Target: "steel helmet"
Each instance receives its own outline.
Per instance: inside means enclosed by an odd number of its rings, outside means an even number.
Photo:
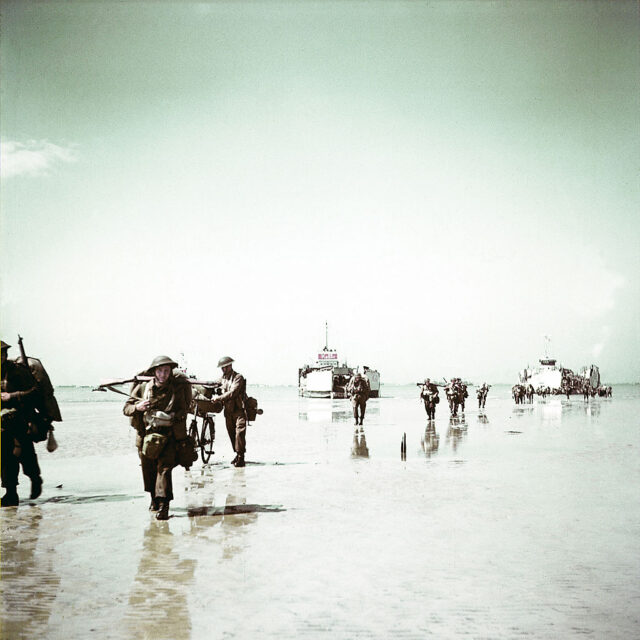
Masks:
[[[217,367],[221,368],[226,366],[229,365],[234,362],[234,359],[228,356],[225,356],[220,358],[218,362]]]
[[[148,371],[152,371],[154,369],[159,366],[166,365],[170,365],[172,369],[179,365],[169,357],[165,355],[155,357],[148,369]]]
[[[3,350],[8,349],[12,346],[6,343],[2,340],[0,340],[1,344],[1,349]]]

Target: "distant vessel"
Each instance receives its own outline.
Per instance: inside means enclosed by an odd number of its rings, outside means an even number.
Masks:
[[[549,338],[545,335],[545,357],[539,360],[539,365],[534,367],[528,367],[519,372],[519,380],[521,384],[531,384],[535,390],[541,388],[549,388],[554,394],[565,393],[564,389],[569,388],[571,393],[581,393],[587,382],[593,390],[600,386],[600,379],[599,368],[593,364],[581,368],[577,374],[570,369],[564,367],[555,360],[547,355]]]
[[[325,347],[318,353],[314,364],[306,364],[298,369],[298,382],[299,395],[304,397],[327,398],[346,398],[346,385],[357,372],[367,377],[371,390],[370,397],[378,397],[380,388],[380,372],[367,366],[357,367],[349,367],[346,362],[340,362],[337,351],[328,347],[328,326],[325,324]]]

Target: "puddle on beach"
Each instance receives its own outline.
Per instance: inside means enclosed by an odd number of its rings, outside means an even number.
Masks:
[[[362,428],[352,425],[349,404],[298,399],[282,393],[248,432],[247,467],[237,470],[229,464],[232,451],[220,428],[212,463],[174,471],[174,493],[169,522],[157,522],[149,511],[128,425],[121,420],[119,404],[102,403],[96,413],[88,402],[70,412],[73,419],[56,429],[61,450],[51,455],[38,448],[45,483],[42,498],[1,510],[2,638],[229,638],[480,637],[572,637],[577,634],[629,638],[637,632],[640,500],[635,478],[640,470],[635,417],[640,406],[638,390],[613,402],[549,399],[526,408],[514,407],[505,387],[504,396],[490,396],[484,412],[471,407],[454,419],[441,405],[433,422],[414,396],[377,399]],[[98,426],[85,437],[86,456],[66,449],[81,438],[83,411]],[[104,456],[95,455],[107,429],[117,430],[117,447]],[[406,460],[401,460],[400,443],[406,433]],[[29,493],[28,480],[18,487],[21,497]]]

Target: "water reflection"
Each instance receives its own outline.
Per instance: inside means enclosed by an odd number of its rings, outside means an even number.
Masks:
[[[369,458],[369,452],[366,441],[364,430],[362,427],[354,429],[352,448],[351,451],[351,456],[355,458],[359,457],[364,458]]]
[[[138,569],[130,594],[125,619],[130,638],[172,638],[178,640],[191,638],[191,622],[188,606],[188,598],[197,562],[190,558],[183,558],[175,551],[175,536],[169,531],[169,522],[159,522],[154,520],[150,522],[144,533],[142,554],[139,562]]]
[[[489,424],[489,420],[487,416],[484,412],[483,413],[482,411],[478,413],[477,418],[478,422],[481,424]]]
[[[29,638],[45,637],[45,633],[60,584],[60,578],[54,569],[55,551],[51,549],[38,552],[38,543],[43,515],[39,506],[21,507],[12,513],[2,512],[2,531],[0,550],[2,561],[2,638]]]
[[[535,406],[530,404],[531,405],[517,405],[513,406],[512,411],[516,418],[521,418],[526,415],[530,415],[534,410]]]
[[[599,416],[601,408],[599,403],[595,402],[591,402],[591,403],[583,405],[584,412],[588,416],[592,416],[594,417]]]
[[[460,416],[450,416],[446,439],[447,443],[451,443],[452,451],[457,451],[458,446],[468,431],[468,424],[464,415],[464,414]]]
[[[340,423],[351,422],[354,420],[353,409],[347,401],[343,400],[338,400],[316,399],[304,404],[304,407],[299,407],[298,414],[298,419],[303,421],[312,422],[327,422]],[[369,402],[366,409],[365,420],[372,415],[379,415],[380,410],[378,406],[372,406]]]
[[[440,438],[436,431],[434,421],[429,421],[424,434],[421,440],[421,446],[428,458],[438,450]]]
[[[221,524],[223,535],[222,541],[223,545],[223,559],[230,559],[237,553],[244,549],[246,543],[245,538],[249,530],[247,526],[256,521],[258,514],[247,506],[247,490],[246,479],[243,469],[238,469],[235,474],[234,481],[226,498],[224,514],[222,515]]]
[[[541,407],[541,423],[548,425],[558,425],[561,421],[563,407],[558,403],[551,403]]]

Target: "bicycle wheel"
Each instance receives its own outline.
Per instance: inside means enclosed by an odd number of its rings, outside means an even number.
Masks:
[[[200,440],[201,456],[203,463],[207,463],[210,457],[214,453],[213,449],[213,445],[215,437],[215,427],[213,419],[209,416],[205,416],[203,422]]]
[[[189,431],[189,435],[192,439],[196,448],[200,446],[199,443],[199,438],[197,421],[195,415],[190,425]]]

